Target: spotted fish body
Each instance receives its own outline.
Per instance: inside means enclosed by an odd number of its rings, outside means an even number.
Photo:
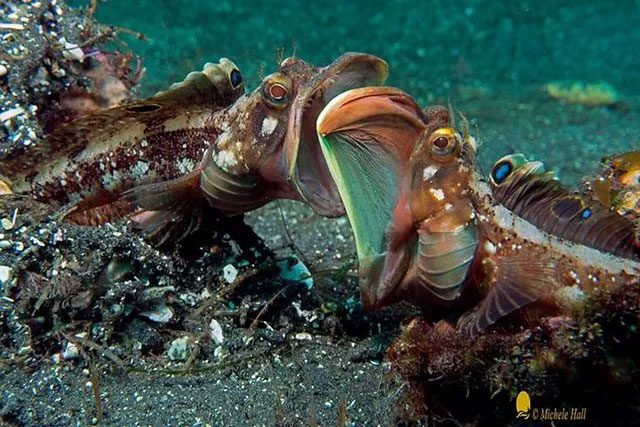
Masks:
[[[640,245],[632,222],[588,196],[565,189],[540,162],[529,162],[521,155],[507,156],[496,163],[486,180],[476,165],[476,144],[473,137],[455,130],[444,113],[434,116],[421,112],[409,96],[391,88],[372,88],[349,91],[332,101],[318,119],[318,131],[326,158],[344,201],[355,235],[360,263],[359,270],[363,303],[366,307],[377,308],[402,300],[430,309],[441,307],[463,314],[459,321],[460,329],[470,335],[481,333],[501,318],[519,309],[534,307],[550,314],[564,313],[582,302],[587,293],[597,288],[634,282],[640,280]],[[379,158],[378,162],[367,160],[393,176],[382,188],[379,182],[368,180],[364,185],[357,172],[366,168],[365,162],[354,162],[355,157],[337,155],[352,150],[367,151],[356,159]],[[410,154],[398,149],[399,141],[412,147]],[[382,193],[388,195],[382,201],[365,195]],[[372,239],[369,234],[385,236],[380,240]],[[368,220],[374,211],[379,220]],[[388,182],[394,183],[393,191],[389,189]]]
[[[241,73],[231,61],[223,59],[217,64],[207,64],[202,72],[190,73],[185,80],[146,100],[101,112],[77,120],[55,131],[40,144],[17,159],[0,161],[0,175],[10,181],[13,192],[29,194],[42,201],[66,206],[63,217],[75,223],[96,225],[118,218],[129,217],[139,222],[149,234],[160,236],[160,240],[183,237],[193,232],[210,215],[239,215],[277,198],[286,198],[305,201],[321,215],[340,216],[344,209],[321,156],[313,126],[322,107],[340,92],[359,86],[380,84],[387,76],[387,65],[381,59],[367,54],[345,53],[327,67],[315,67],[297,58],[288,58],[281,62],[276,72],[264,78],[259,87],[245,95]]]
[[[173,85],[170,89],[144,101],[103,111],[77,120],[51,134],[34,149],[14,161],[10,159],[3,162],[0,171],[13,181],[12,190],[17,193],[29,193],[42,201],[74,206],[75,213],[70,218],[81,224],[99,223],[118,215],[118,209],[128,209],[128,203],[122,199],[113,205],[123,191],[142,184],[173,179],[189,173],[195,169],[207,148],[214,142],[225,127],[225,109],[239,98],[245,91],[235,63],[223,58],[217,64],[207,63],[202,71],[189,74],[184,81]]]
[[[597,288],[634,282],[640,280],[640,247],[636,235],[636,228],[632,222],[586,195],[567,190],[538,162],[529,162],[521,155],[511,155],[496,162],[487,181],[476,170],[470,180],[475,210],[482,237],[482,243],[476,256],[481,261],[482,267],[476,276],[483,299],[472,314],[463,318],[462,326],[470,334],[482,332],[501,317],[517,309],[534,303],[553,311],[563,312],[581,303],[588,293]],[[503,176],[499,171],[506,167],[510,172]]]

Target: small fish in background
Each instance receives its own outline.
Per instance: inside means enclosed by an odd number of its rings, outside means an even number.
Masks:
[[[83,117],[57,129],[41,143],[17,158],[3,160],[0,164],[0,175],[5,177],[4,193],[30,194],[40,201],[64,206],[64,219],[83,225],[97,225],[123,217],[131,217],[142,225],[146,233],[160,242],[182,238],[194,232],[210,215],[221,214],[235,216],[259,207],[276,198],[286,198],[306,201],[319,215],[342,216],[344,209],[324,161],[316,138],[315,121],[321,110],[337,94],[352,88],[381,84],[387,77],[387,64],[377,57],[359,53],[345,53],[327,67],[315,67],[295,57],[284,59],[275,73],[265,77],[259,87],[245,96],[242,76],[235,63],[223,58],[216,64],[207,63],[202,71],[189,74],[185,80],[148,99]]]
[[[412,98],[398,89],[380,87],[351,90],[335,98],[320,115],[317,125],[320,142],[331,172],[339,188],[356,239],[363,306],[376,309],[402,300],[424,308],[464,312],[458,322],[459,328],[468,335],[480,334],[501,318],[523,307],[535,308],[549,314],[563,313],[580,304],[588,291],[598,288],[640,280],[640,247],[632,222],[586,195],[566,190],[540,162],[530,162],[521,154],[506,156],[494,164],[486,179],[476,166],[476,141],[466,131],[459,133],[443,112],[422,111]]]

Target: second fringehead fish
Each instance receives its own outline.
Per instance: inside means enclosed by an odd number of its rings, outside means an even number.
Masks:
[[[65,218],[78,224],[95,225],[127,216],[136,218],[149,234],[157,235],[160,241],[184,236],[194,231],[210,212],[207,207],[229,216],[242,214],[280,197],[305,201],[318,213],[327,216],[343,215],[344,209],[324,161],[316,139],[315,122],[321,110],[336,95],[351,88],[381,84],[387,76],[387,64],[377,57],[359,53],[345,53],[327,67],[315,67],[295,57],[283,59],[276,72],[265,77],[258,88],[245,95],[243,78],[235,64],[224,58],[217,64],[207,64],[203,71],[189,74],[185,80],[150,98],[83,117],[56,130],[37,146],[18,157],[0,161],[0,176],[5,178],[14,193],[28,194],[41,201],[66,206]]]
[[[640,246],[632,222],[587,196],[564,189],[542,163],[529,161],[519,154],[507,156],[497,161],[486,179],[476,167],[476,143],[472,136],[457,132],[443,112],[422,111],[410,97],[398,89],[381,87],[351,90],[334,99],[319,116],[317,128],[323,151],[346,208],[356,239],[363,305],[375,308],[403,300],[428,309],[444,308],[453,313],[462,313],[458,321],[459,329],[470,335],[481,333],[501,318],[522,309],[553,315],[565,313],[581,301],[592,289],[637,281],[640,277]]]

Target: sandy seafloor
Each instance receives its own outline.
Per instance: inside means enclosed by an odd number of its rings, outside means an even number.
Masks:
[[[318,2],[146,1],[112,0],[99,6],[98,21],[138,30],[149,37],[149,43],[123,38],[144,58],[148,73],[141,92],[148,95],[223,55],[235,61],[244,73],[250,89],[258,82],[257,69],[261,63],[266,75],[274,69],[277,48],[289,54],[295,42],[297,56],[322,65],[347,50],[367,51],[385,58],[390,64],[390,84],[397,85],[414,95],[423,104],[449,101],[469,118],[481,143],[480,156],[484,166],[506,153],[519,151],[543,161],[572,186],[594,170],[602,156],[640,147],[640,80],[636,78],[640,65],[640,3],[632,1],[617,2],[614,8],[608,1],[554,2],[522,1],[419,2],[405,1]],[[343,335],[336,340],[320,332],[309,341],[294,342],[290,352],[231,369],[184,376],[104,373],[101,380],[106,425],[314,425],[336,425],[338,403],[346,404],[349,420],[355,425],[390,425],[394,419],[393,405],[403,385],[384,380],[385,364],[354,357],[377,346],[376,336]],[[4,373],[2,407],[19,406],[24,425],[62,425],[91,423],[92,400],[81,368],[48,366],[31,374],[17,369]],[[340,265],[354,253],[347,221],[322,219],[300,204],[285,202],[285,209],[294,241],[318,269]],[[614,108],[571,105],[550,99],[541,88],[547,81],[564,80],[606,81],[619,91],[621,104]],[[273,249],[286,242],[276,207],[268,206],[248,216],[249,222]],[[392,331],[403,316],[388,315]]]

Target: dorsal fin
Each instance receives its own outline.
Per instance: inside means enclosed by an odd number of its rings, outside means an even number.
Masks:
[[[512,212],[538,227],[543,231],[561,238],[621,257],[632,259],[640,259],[640,245],[635,235],[635,226],[631,221],[604,206],[599,202],[585,195],[567,190],[556,180],[551,172],[546,172],[541,162],[529,162],[520,154],[503,157],[491,169],[490,179],[495,199]]]
[[[78,119],[59,128],[34,147],[21,154],[0,161],[0,174],[12,180],[18,180],[39,172],[47,165],[62,157],[74,158],[92,143],[97,147],[105,146],[111,143],[117,145],[141,139],[149,132],[148,127],[153,129],[166,120],[193,110],[211,109],[212,113],[230,105],[244,93],[242,77],[234,63],[223,57],[218,64],[207,63],[202,72],[192,72],[181,82],[173,85],[166,91],[158,93],[152,98],[98,112]]]

